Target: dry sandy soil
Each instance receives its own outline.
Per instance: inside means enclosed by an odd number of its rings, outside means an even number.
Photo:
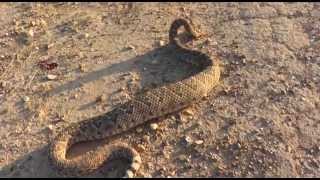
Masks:
[[[221,59],[223,71],[221,83],[208,98],[183,111],[161,119],[156,130],[151,129],[150,123],[122,135],[115,139],[129,143],[141,153],[143,164],[136,176],[141,177],[320,177],[320,3],[104,3],[0,3],[0,177],[58,177],[48,162],[47,155],[48,142],[61,130],[72,122],[77,122],[106,112],[131,98],[143,88],[149,88],[181,79],[192,72],[192,67],[183,65],[167,45],[168,39],[168,30],[171,22],[177,17],[189,16],[199,22],[203,31],[208,33],[207,39],[195,47],[205,52],[215,54]],[[98,144],[94,143],[72,148],[70,154],[76,156]],[[112,168],[103,175],[99,172],[90,177],[119,176],[121,167],[121,162],[118,168]]]

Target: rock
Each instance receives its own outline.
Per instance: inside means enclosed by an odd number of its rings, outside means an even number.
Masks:
[[[30,100],[31,99],[27,96],[24,96],[23,99],[24,102],[29,102]]]
[[[164,46],[165,45],[165,41],[161,40],[160,39],[159,44],[160,46]]]
[[[194,115],[194,111],[193,113],[192,109],[185,109],[187,110],[183,111],[183,113],[189,116],[193,116]]]
[[[75,99],[79,98],[78,97],[78,94],[74,94],[73,97]]]
[[[140,127],[139,127],[135,130],[139,133],[140,133],[144,130]]]
[[[53,130],[53,126],[52,125],[48,125],[47,127],[49,130]]]
[[[195,144],[199,145],[203,144],[204,141],[202,140],[197,140],[196,139]]]
[[[145,147],[143,145],[139,144],[138,144],[136,148],[138,152],[142,153],[143,152],[145,151]]]
[[[34,32],[31,28],[28,32],[29,36],[32,37],[34,36]]]
[[[182,154],[178,156],[178,159],[181,161],[185,162],[189,162],[189,160],[187,156]]]
[[[90,37],[89,36],[88,32],[87,34],[86,32],[84,36],[86,37],[84,38],[86,38]]]
[[[35,21],[31,21],[31,25],[34,26],[36,25],[36,22]]]
[[[1,81],[0,84],[0,88],[5,88],[7,86],[7,82],[3,81]]]
[[[49,80],[53,80],[57,79],[57,75],[49,74],[47,76],[48,81]]]
[[[129,50],[135,50],[135,47],[132,45],[130,45],[126,48]]]
[[[241,144],[239,143],[236,144],[236,145],[239,150],[241,148]]]
[[[144,135],[143,138],[144,141],[148,143],[150,142],[150,136],[146,135]]]
[[[152,123],[151,122],[150,127],[152,130],[156,130],[158,127],[159,126],[155,123]]]
[[[169,154],[165,151],[163,153],[165,159],[170,159],[170,158]]]
[[[185,117],[180,115],[179,117],[179,121],[182,123],[186,123],[188,121],[186,117],[185,119]]]
[[[123,177],[128,178],[133,178],[134,176],[133,172],[131,170],[127,170],[126,173],[127,174]]]
[[[140,163],[132,163],[131,168],[136,171],[140,168]]]
[[[193,141],[192,140],[189,136],[184,136],[184,141],[189,145],[190,143],[191,145]]]
[[[99,102],[97,103],[101,102],[105,102],[107,99],[106,95],[102,94],[104,95],[102,95],[98,97],[97,96],[96,102]]]
[[[54,45],[54,43],[49,44],[47,45],[47,49],[49,49],[53,47]]]

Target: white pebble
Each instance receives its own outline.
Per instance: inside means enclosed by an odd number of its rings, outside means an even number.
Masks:
[[[126,178],[133,178],[134,175],[132,171],[131,170],[127,170],[126,173],[127,174],[123,177]]]
[[[140,167],[140,163],[132,163],[131,168],[135,171],[137,171]]]
[[[160,46],[164,46],[165,45],[165,41],[160,40],[159,43]]]
[[[24,97],[23,98],[24,102],[29,102],[30,100],[31,99],[27,96],[26,96]]]
[[[191,142],[192,144],[192,140],[189,136],[185,136],[184,138],[186,142],[190,144]]]
[[[194,112],[190,109],[188,109],[184,111],[185,114],[189,116],[195,115],[194,114]]]
[[[139,133],[140,133],[144,130],[140,127],[135,130]]]
[[[47,76],[48,80],[54,80],[58,77],[57,76],[52,74],[48,74]]]
[[[53,129],[53,126],[52,125],[48,125],[48,129],[51,130]]]
[[[31,28],[28,32],[31,37],[35,36],[34,35],[34,33],[32,29]]]
[[[151,123],[150,126],[152,130],[156,130],[158,127],[159,126],[155,123]]]
[[[196,139],[195,144],[199,145],[203,144],[204,141],[202,140],[197,140]]]

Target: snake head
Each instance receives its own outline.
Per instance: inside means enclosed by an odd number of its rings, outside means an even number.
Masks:
[[[207,35],[206,34],[205,32],[200,29],[202,29],[201,25],[197,20],[189,18],[186,18],[191,26],[192,26],[192,34],[193,36],[196,40],[201,38]]]

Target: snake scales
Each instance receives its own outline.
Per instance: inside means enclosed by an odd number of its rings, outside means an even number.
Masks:
[[[131,177],[135,171],[139,169],[141,163],[141,159],[137,151],[126,144],[122,143],[114,143],[99,147],[96,150],[87,152],[80,156],[70,159],[66,158],[67,150],[74,144],[80,142],[106,138],[116,135],[133,128],[155,118],[159,117],[184,109],[192,103],[199,100],[207,95],[219,82],[220,74],[220,70],[218,65],[214,65],[212,59],[207,55],[201,52],[189,49],[180,42],[177,37],[179,28],[184,26],[185,30],[195,39],[198,35],[193,26],[192,21],[183,18],[179,18],[172,23],[169,32],[169,43],[177,48],[177,52],[181,52],[186,53],[193,57],[196,57],[196,61],[200,63],[202,71],[192,76],[177,82],[158,87],[139,94],[133,99],[125,103],[105,114],[103,118],[92,119],[72,124],[61,132],[50,145],[49,150],[49,159],[51,163],[61,175],[73,176],[86,175],[103,166],[106,161],[113,158],[126,158],[131,162],[129,168],[126,172],[125,177]]]

